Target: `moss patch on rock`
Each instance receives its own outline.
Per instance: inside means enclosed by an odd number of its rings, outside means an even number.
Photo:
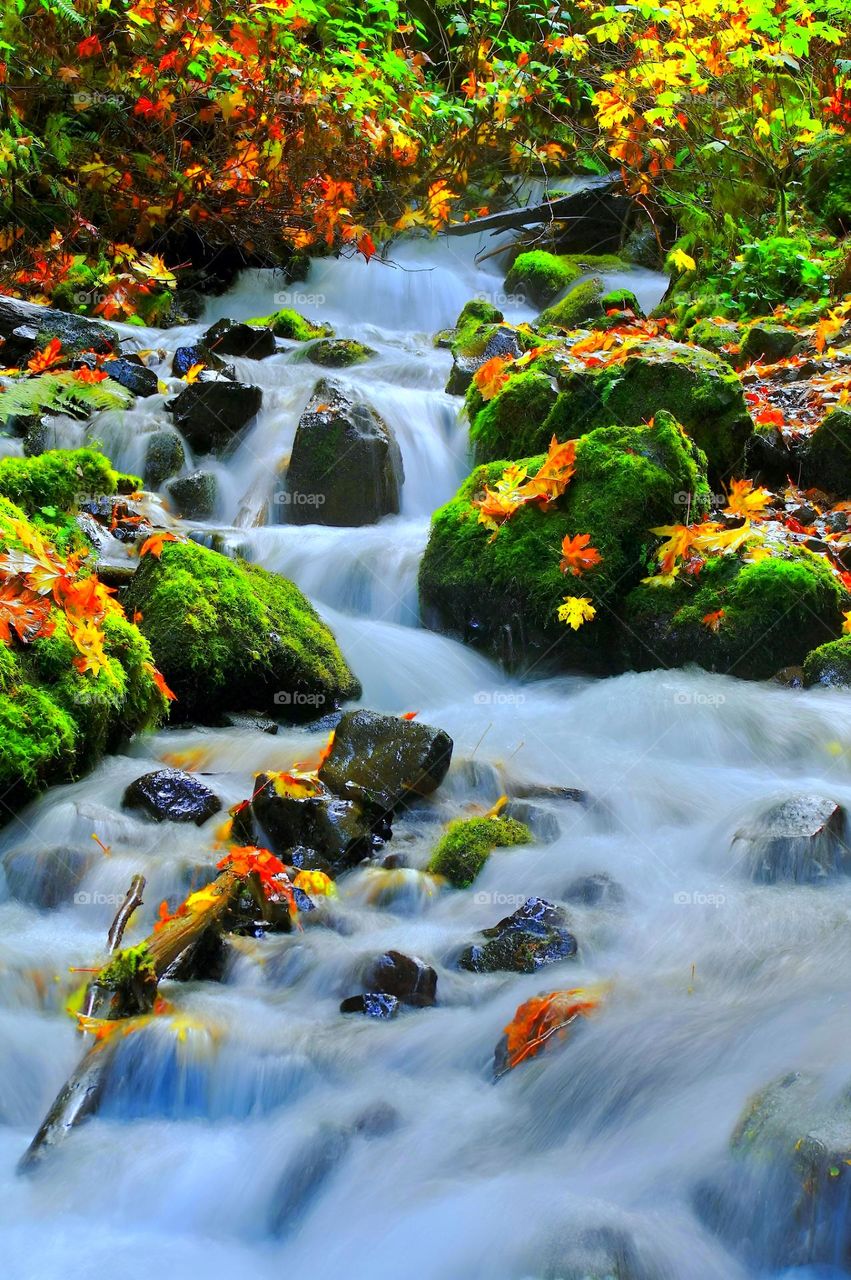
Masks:
[[[306,357],[311,363],[330,368],[346,368],[364,362],[376,354],[373,349],[353,339],[325,338],[314,343],[306,350]]]
[[[474,387],[468,393],[467,404],[469,413],[477,402],[481,407],[471,415],[470,435],[476,461],[480,463],[507,457],[511,458],[529,456],[541,449],[542,427],[555,403],[557,394],[553,379],[545,374],[533,369],[513,376],[494,398],[484,404]]]
[[[507,292],[520,294],[539,307],[545,307],[571,284],[583,276],[595,271],[614,271],[624,269],[624,264],[614,255],[563,255],[540,250],[531,250],[519,254],[506,276],[505,287]]]
[[[538,326],[544,330],[557,329],[568,331],[578,328],[581,324],[604,316],[605,312],[602,301],[604,295],[602,282],[596,277],[576,284],[561,300],[541,313],[537,322]]]
[[[626,601],[626,644],[633,665],[638,668],[673,667],[695,663],[711,671],[754,679],[768,678],[784,667],[799,665],[811,649],[835,638],[839,632],[844,593],[823,559],[803,550],[784,557],[772,557],[749,565],[733,555],[711,559],[703,567],[695,585],[683,582],[671,588],[637,585]],[[723,618],[715,632],[702,619],[723,609]]]
[[[266,316],[254,318],[245,322],[252,326],[269,328],[279,338],[302,342],[333,336],[333,329],[330,325],[314,323],[293,309],[281,309]]]
[[[807,688],[816,685],[833,688],[851,688],[851,636],[843,636],[817,647],[808,654],[803,663],[804,683]]]
[[[129,589],[129,606],[142,612],[141,628],[151,644],[156,663],[178,698],[172,716],[215,723],[223,710],[270,710],[296,720],[317,718],[360,693],[360,685],[350,671],[329,629],[299,590],[289,580],[254,565],[230,559],[193,543],[166,543],[159,558],[144,556]]]
[[[450,824],[433,852],[427,868],[429,873],[443,876],[456,888],[465,888],[472,884],[495,848],[513,846],[531,843],[533,838],[529,827],[513,818],[482,817],[456,820]]]
[[[426,622],[486,648],[514,667],[542,654],[550,666],[598,671],[612,669],[617,612],[624,595],[646,572],[656,541],[649,528],[681,518],[684,494],[692,494],[691,510],[698,514],[708,509],[705,458],[669,414],[659,413],[652,427],[605,427],[589,433],[577,441],[575,477],[549,512],[531,504],[519,510],[495,535],[479,521],[474,499],[499,480],[507,463],[497,462],[477,468],[449,503],[436,512],[420,571],[420,595]],[[562,573],[559,564],[562,538],[587,533],[603,561],[579,579]],[[589,596],[598,612],[596,619],[573,632],[556,619],[557,608],[565,595]],[[524,461],[532,475],[543,459],[539,456]]]
[[[113,495],[121,489],[129,493],[133,487],[142,487],[138,477],[124,477],[113,469],[107,458],[93,449],[84,448],[75,450],[51,450],[30,458],[8,457],[0,460],[0,495],[9,499],[31,516],[45,506],[68,512],[74,510],[82,496]]]

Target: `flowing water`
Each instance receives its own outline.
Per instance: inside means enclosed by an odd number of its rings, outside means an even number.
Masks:
[[[127,1038],[103,1108],[28,1178],[14,1167],[82,1048],[64,1004],[77,981],[68,968],[91,964],[133,873],[147,876],[146,900],[127,941],[144,937],[160,899],[203,882],[215,862],[214,827],[157,826],[121,810],[126,783],[165,760],[203,773],[227,806],[251,794],[253,774],[310,758],[326,731],[284,727],[273,737],[250,728],[168,730],[132,745],[77,784],[54,788],[1,833],[0,851],[24,872],[0,900],[0,1207],[4,1268],[8,1280],[179,1277],[196,1267],[212,1278],[301,1274],[316,1280],[504,1280],[611,1275],[636,1280],[731,1280],[765,1274],[737,1259],[695,1210],[698,1185],[723,1157],[731,1129],[751,1092],[789,1068],[814,1069],[843,1086],[848,1076],[851,887],[752,886],[728,851],[739,817],[765,798],[811,790],[851,805],[851,732],[844,695],[744,683],[695,671],[630,674],[607,680],[508,678],[482,656],[418,627],[415,577],[432,510],[448,498],[469,468],[465,425],[443,389],[451,358],[431,340],[476,293],[501,301],[496,262],[474,263],[475,242],[404,246],[395,265],[317,262],[307,282],[284,289],[271,273],[246,273],[230,296],[212,301],[203,324],[168,332],[125,330],[137,348],[162,348],[165,378],[173,349],[222,314],[242,319],[291,304],[376,348],[376,360],[338,375],[349,390],[368,399],[398,434],[407,474],[401,515],[366,529],[287,527],[277,493],[300,413],[318,373],[293,349],[261,362],[236,361],[237,375],[264,388],[261,416],[231,458],[216,464],[223,492],[217,521],[191,530],[294,578],[328,618],[364,688],[363,705],[391,712],[415,711],[454,736],[456,761],[442,790],[399,823],[394,841],[409,869],[358,868],[340,879],[340,896],[298,934],[239,942],[226,982],[170,988],[175,1011]],[[561,903],[577,877],[604,871],[623,888],[623,901],[568,908],[580,956],[532,976],[467,974],[453,967],[460,947],[535,893]],[[558,837],[494,855],[470,892],[449,892],[421,873],[443,821],[528,784],[584,789],[590,800],[542,799]],[[571,1039],[492,1084],[492,1050],[518,1004],[542,990],[606,983],[604,1005]],[[364,961],[390,947],[421,956],[439,971],[438,1006],[383,1023],[339,1015],[340,998],[357,991]],[[58,422],[57,443],[98,439],[121,468],[141,466],[145,433],[168,421],[161,395],[87,425]],[[48,909],[25,901],[46,861],[57,869],[88,867],[74,894]],[[611,1240],[630,1242],[631,1270],[599,1268],[593,1250]],[[646,302],[665,282],[637,272]],[[767,1225],[784,1210],[764,1197],[757,1207]],[[510,319],[531,318],[509,299]]]

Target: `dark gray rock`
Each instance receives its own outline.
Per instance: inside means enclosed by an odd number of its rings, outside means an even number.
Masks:
[[[497,356],[511,358],[515,358],[523,354],[520,342],[515,332],[508,328],[497,328],[491,335],[479,353],[466,355],[453,352],[453,364],[445,389],[448,394],[457,395],[464,395],[471,384],[476,371],[489,360]]]
[[[347,397],[336,383],[322,379],[317,385],[300,419],[296,433],[283,498],[287,508],[287,522],[294,524],[320,524],[334,526],[360,526],[375,523],[385,515],[399,513],[404,474],[400,450],[391,429],[368,405],[355,403]]]
[[[230,379],[234,378],[234,369],[218,354],[212,351],[202,343],[198,342],[190,345],[178,347],[174,352],[171,371],[173,376],[183,378],[190,369],[199,364],[203,365],[207,371],[217,372]]]
[[[218,481],[215,473],[204,470],[196,470],[189,474],[170,481],[167,486],[167,491],[179,514],[187,519],[207,519],[215,513],[218,499]]]
[[[262,359],[274,354],[276,350],[276,341],[273,332],[268,328],[254,326],[222,318],[209,328],[203,336],[204,345],[217,355],[227,355],[255,359]]]
[[[606,907],[619,906],[625,901],[625,894],[621,885],[605,872],[581,876],[573,880],[567,887],[562,896],[570,903],[590,907]]]
[[[21,300],[0,296],[0,337],[6,340],[3,349],[4,361],[10,364],[28,358],[36,347],[41,348],[54,338],[58,338],[67,357],[89,350],[105,355],[117,350],[119,341],[117,332],[106,324],[49,307],[40,306]]]
[[[175,425],[192,449],[200,453],[209,453],[225,447],[243,430],[260,409],[263,396],[259,387],[227,381],[210,381],[191,384],[165,406],[172,412]]]
[[[492,927],[482,931],[482,941],[475,942],[465,949],[458,961],[460,967],[478,973],[505,971],[520,973],[532,973],[556,961],[575,958],[578,948],[576,939],[567,927],[567,916],[561,908],[541,898],[529,898],[522,907]]]
[[[12,897],[35,907],[51,909],[71,900],[95,860],[96,850],[84,851],[71,846],[58,845],[45,848],[24,847],[10,850],[3,856],[3,866],[9,891]]]
[[[846,822],[844,810],[833,801],[822,796],[803,794],[764,806],[744,822],[734,835],[731,847],[731,855],[751,880],[765,884],[784,882],[817,884],[839,874],[848,874],[851,869],[851,858],[845,838]]]
[[[253,825],[248,829],[254,842],[263,844],[286,862],[296,849],[305,848],[313,850],[336,870],[354,864],[369,855],[389,837],[390,828],[381,816],[369,814],[359,803],[329,794],[301,797],[280,794],[272,778],[260,774],[247,818]]]
[[[749,327],[741,344],[741,356],[743,361],[748,363],[756,361],[765,364],[772,364],[779,360],[791,355],[801,348],[801,334],[793,329],[788,329],[780,325],[767,322],[756,322]]]
[[[527,825],[538,843],[546,844],[555,842],[561,834],[561,827],[554,813],[540,805],[525,800],[511,799],[505,807],[500,816],[517,820]]]
[[[356,1013],[378,1019],[386,1020],[396,1016],[399,1010],[400,1002],[395,996],[382,992],[369,992],[364,994],[345,998],[340,1005],[340,1012],[345,1014]]]
[[[103,362],[102,369],[111,379],[139,397],[148,397],[158,392],[158,379],[156,373],[139,362],[124,355]]]
[[[343,714],[336,729],[331,751],[318,773],[320,780],[335,794],[362,801],[382,811],[393,811],[408,795],[429,795],[442,783],[450,765],[453,746],[452,739],[444,731],[414,720],[408,720],[363,709]]]
[[[437,972],[417,957],[410,957],[394,950],[390,950],[371,962],[364,978],[364,987],[371,992],[381,992],[395,997],[403,1003],[419,1007],[435,1005],[436,1000]]]
[[[176,431],[166,429],[153,432],[148,435],[143,472],[143,478],[146,486],[150,489],[158,489],[168,478],[177,474],[186,463],[186,454],[183,443]]]
[[[166,768],[143,775],[130,784],[125,791],[122,804],[127,808],[142,810],[157,821],[192,822],[200,826],[210,817],[221,810],[222,802],[209,787],[192,776],[177,769]]]

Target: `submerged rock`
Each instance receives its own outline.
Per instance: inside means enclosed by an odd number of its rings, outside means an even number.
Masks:
[[[269,711],[291,720],[303,720],[332,711],[339,703],[360,693],[360,685],[350,671],[329,629],[298,589],[285,578],[256,566],[235,561],[191,542],[165,543],[160,558],[144,556],[128,590],[127,610],[141,613],[140,627],[154,651],[156,664],[177,696],[171,717],[216,723],[223,710]]]
[[[286,478],[287,523],[341,526],[359,526],[375,523],[386,515],[399,513],[404,475],[401,454],[394,433],[369,405],[353,402],[336,382],[323,379],[318,383],[299,421]]]
[[[579,905],[590,907],[602,907],[621,906],[625,900],[625,894],[622,886],[607,873],[601,872],[578,877],[569,883],[562,895],[566,901]]]
[[[392,949],[370,963],[364,978],[364,987],[371,992],[381,992],[397,998],[402,1003],[418,1007],[434,1005],[436,1001],[437,972],[418,957],[410,957]]]
[[[509,801],[502,811],[503,817],[517,820],[528,827],[536,841],[543,844],[553,843],[560,837],[561,829],[557,818],[551,810],[525,800],[514,799]]]
[[[148,773],[134,780],[125,790],[122,803],[125,808],[140,809],[157,821],[192,822],[199,826],[222,809],[222,801],[210,788],[193,776],[176,768],[165,768]]]
[[[492,927],[481,931],[484,941],[471,944],[462,954],[458,962],[460,967],[478,973],[488,973],[502,970],[520,973],[532,973],[554,962],[575,957],[578,949],[576,938],[568,929],[566,914],[561,908],[541,898],[529,898],[518,910]]]
[[[52,909],[69,901],[78,889],[96,859],[97,850],[82,850],[71,845],[59,845],[35,848],[31,843],[20,847],[13,847],[3,855],[2,866],[9,892],[13,898],[39,908]]]
[[[837,875],[851,873],[851,852],[846,842],[846,815],[842,807],[826,797],[805,794],[792,797],[764,808],[744,823],[735,834],[731,846],[731,854],[751,880],[766,884],[785,882],[815,884]]]
[[[189,384],[175,399],[167,403],[166,408],[172,412],[175,425],[193,450],[202,453],[214,452],[229,445],[258,412],[262,401],[262,393],[259,387],[221,380]]]
[[[442,730],[415,720],[408,720],[363,709],[344,714],[337,725],[331,750],[319,771],[320,781],[337,794],[364,802],[381,811],[392,811],[406,798],[413,795],[427,796],[439,787],[449,769],[453,747],[452,739]]]
[[[399,1011],[400,1002],[395,996],[382,992],[369,992],[344,999],[340,1005],[340,1012],[344,1014],[353,1013],[359,1013],[373,1018],[385,1020],[394,1017]]]
[[[203,336],[204,345],[215,354],[255,359],[262,359],[274,354],[276,350],[275,336],[270,328],[251,325],[226,319],[221,319],[211,326]]]

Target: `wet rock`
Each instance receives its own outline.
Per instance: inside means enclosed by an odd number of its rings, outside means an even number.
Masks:
[[[829,642],[812,650],[805,659],[803,669],[803,680],[805,687],[820,686],[828,688],[851,688],[851,636],[844,635],[838,640]]]
[[[832,800],[816,795],[802,794],[767,806],[745,821],[736,833],[731,844],[731,854],[751,880],[765,884],[784,882],[815,884],[837,875],[851,873],[851,858],[845,839],[846,822],[844,810]]]
[[[269,1229],[272,1235],[280,1238],[286,1236],[296,1229],[349,1151],[353,1134],[343,1126],[327,1125],[312,1137],[304,1149],[291,1158],[280,1179],[273,1198],[273,1208],[270,1216]]]
[[[457,342],[453,343],[453,365],[445,389],[448,394],[463,395],[470,386],[477,370],[489,360],[497,356],[509,358],[515,358],[522,354],[521,343],[514,331],[508,328],[485,325],[477,336],[478,340],[471,338],[464,344]]]
[[[417,957],[410,957],[391,949],[370,964],[364,978],[364,985],[368,991],[385,993],[397,998],[400,1002],[417,1007],[431,1006],[436,1003],[437,972]]]
[[[563,894],[564,899],[573,904],[591,907],[612,907],[622,905],[625,899],[623,887],[607,873],[601,872],[577,877],[568,885]]]
[[[209,328],[203,336],[204,345],[215,354],[255,359],[262,359],[274,354],[276,350],[275,336],[270,328],[258,327],[222,318]]]
[[[85,351],[94,351],[102,355],[117,350],[119,340],[117,332],[106,324],[49,307],[40,306],[21,300],[0,296],[0,337],[5,339],[3,352],[6,363],[19,362],[30,355],[36,346],[42,347],[53,338],[59,338],[65,355],[75,355]]]
[[[844,1272],[851,1264],[851,1232],[847,1211],[851,1180],[851,1089],[838,1094],[827,1090],[823,1082],[811,1074],[792,1072],[768,1085],[748,1103],[731,1137],[729,1157],[718,1174],[704,1183],[698,1194],[698,1207],[705,1221],[758,1267],[797,1266],[822,1263],[840,1266]]]
[[[816,486],[844,498],[851,496],[851,409],[835,408],[827,415],[809,438],[803,452],[802,472],[804,481],[808,487]]]
[[[173,376],[182,378],[196,365],[202,365],[206,371],[217,372],[228,378],[234,378],[235,374],[233,366],[224,361],[220,355],[212,351],[201,342],[178,347],[175,351],[173,356],[171,370]]]
[[[222,719],[224,725],[231,727],[251,729],[271,735],[276,735],[279,731],[278,723],[260,712],[244,711],[246,712],[230,712],[225,714]]]
[[[399,513],[404,476],[401,453],[392,430],[369,406],[351,401],[336,383],[322,379],[317,385],[299,421],[287,474],[284,498],[289,523],[340,526],[360,526],[375,523],[385,515]]]
[[[174,430],[158,430],[150,434],[147,439],[143,476],[145,485],[150,489],[158,489],[168,478],[177,474],[186,463],[186,453],[180,436]]]
[[[238,435],[258,412],[262,401],[262,394],[259,387],[227,381],[209,381],[187,385],[181,393],[166,405],[173,415],[175,425],[194,451],[208,453],[225,447]]]
[[[409,795],[429,795],[441,784],[449,768],[453,746],[452,739],[444,731],[414,720],[406,720],[363,709],[343,714],[337,727],[331,751],[319,772],[319,778],[328,788],[339,795],[360,800],[382,811],[392,811]]]
[[[38,908],[53,909],[71,900],[95,860],[95,852],[82,851],[72,846],[58,845],[44,848],[20,847],[5,852],[2,863],[9,892],[13,898]]]
[[[126,356],[121,356],[104,362],[102,368],[110,378],[139,397],[148,397],[158,392],[158,379],[156,373],[138,361]]]
[[[137,779],[126,788],[122,802],[125,808],[141,809],[157,821],[192,822],[199,826],[222,808],[222,802],[209,787],[192,776],[177,769],[167,768],[149,773]]]
[[[168,493],[180,515],[188,519],[206,519],[212,516],[216,509],[218,498],[218,481],[215,473],[204,470],[196,470],[189,474],[170,481],[167,487]]]
[[[478,973],[501,971],[532,973],[554,962],[575,957],[578,947],[576,939],[567,927],[566,913],[560,908],[542,898],[528,898],[523,906],[494,926],[482,931],[484,941],[472,943],[462,954],[458,962],[460,967]]]
[[[749,327],[741,343],[741,356],[745,363],[758,362],[762,364],[772,364],[795,353],[801,346],[801,335],[797,330],[786,328],[779,324],[756,322]]]
[[[343,368],[364,362],[377,353],[371,348],[353,339],[334,339],[326,338],[313,343],[306,352],[306,358],[312,363],[329,368]]]
[[[326,793],[301,797],[281,794],[275,786],[274,778],[260,774],[249,811],[264,839],[260,841],[285,861],[291,856],[291,851],[302,846],[314,850],[336,869],[352,865],[370,854],[390,836],[390,827],[382,818],[367,813],[358,802]]]
[[[340,1012],[344,1014],[357,1013],[378,1019],[387,1020],[397,1015],[401,1003],[395,996],[382,992],[369,992],[361,995],[357,995],[344,999],[340,1005]]]
[[[799,467],[799,451],[789,447],[781,433],[774,431],[767,433],[760,429],[748,439],[745,451],[744,469],[747,475],[755,478],[756,483],[778,486],[785,483],[787,475],[795,474]]]
[[[287,851],[287,864],[299,871],[319,871],[333,878],[334,869],[329,861],[321,856],[316,850],[305,846],[298,846]]]
[[[510,788],[510,794],[519,799],[539,799],[557,801],[569,801],[585,805],[589,803],[589,796],[587,792],[578,788],[556,785],[541,784],[521,781],[512,784]]]
[[[780,669],[772,678],[774,682],[779,684],[783,687],[793,689],[802,688],[804,685],[804,678],[803,667],[799,665],[794,665]]]
[[[500,771],[489,761],[469,760],[455,760],[444,783],[444,793],[447,798],[456,799],[463,803],[472,799],[484,801],[489,805],[495,803],[504,790]]]
[[[545,844],[552,843],[558,839],[561,833],[561,828],[557,818],[551,811],[539,805],[523,800],[510,800],[502,811],[502,816],[516,820],[528,827],[536,841]]]

